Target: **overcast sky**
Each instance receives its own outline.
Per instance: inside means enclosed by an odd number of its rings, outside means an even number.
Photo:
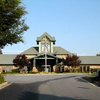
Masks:
[[[23,0],[23,3],[28,13],[25,17],[26,18],[26,22],[29,27],[29,29],[28,31],[24,33],[23,38],[25,42],[23,43],[19,43],[15,45],[10,46],[10,45],[5,47],[3,50],[3,53],[20,53],[29,48],[33,46],[37,46],[36,42],[36,38],[41,35],[45,32],[49,33],[50,35],[55,37],[56,39],[56,46],[60,46],[73,53],[75,53],[79,55],[95,55],[100,52],[100,0]]]

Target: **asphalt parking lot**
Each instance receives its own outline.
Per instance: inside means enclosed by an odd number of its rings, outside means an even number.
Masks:
[[[6,81],[7,81],[12,84],[5,88],[0,90],[0,100],[100,100],[100,88],[95,86],[94,86],[88,82],[82,79],[81,77],[85,75],[79,74],[65,74],[63,75],[13,75],[5,76]]]

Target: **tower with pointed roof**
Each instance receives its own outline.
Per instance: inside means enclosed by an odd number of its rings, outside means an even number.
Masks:
[[[69,53],[69,55],[72,54],[64,49],[65,48],[55,46],[55,41],[56,43],[55,37],[50,36],[46,31],[45,33],[38,37],[37,36],[36,43],[37,41],[37,45],[35,48],[34,46],[28,49],[21,53],[24,54],[25,54],[29,60],[30,60],[32,64],[33,70],[34,71],[35,71],[36,73],[37,69],[41,71],[52,72],[53,70],[53,66],[56,65],[61,62],[61,59],[66,57]]]
[[[54,50],[53,50],[56,39],[55,41],[55,37],[50,36],[46,31],[42,36],[36,38],[38,39],[36,40],[38,45],[39,45],[39,53],[44,53],[46,51],[48,53],[53,53]],[[46,45],[46,49],[45,47]]]

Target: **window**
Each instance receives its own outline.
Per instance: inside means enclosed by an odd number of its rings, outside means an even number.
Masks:
[[[41,50],[44,54],[46,51],[46,53],[50,52],[50,43],[42,43]]]

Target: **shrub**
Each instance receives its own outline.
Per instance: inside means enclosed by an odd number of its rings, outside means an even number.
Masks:
[[[0,84],[4,82],[5,81],[3,75],[0,75]]]
[[[56,64],[54,67],[53,65],[53,72],[58,73],[59,72],[59,68]]]
[[[20,72],[19,69],[14,69],[13,68],[12,73],[19,73]]]
[[[64,72],[70,72],[70,68],[69,67],[65,67],[64,70]]]

